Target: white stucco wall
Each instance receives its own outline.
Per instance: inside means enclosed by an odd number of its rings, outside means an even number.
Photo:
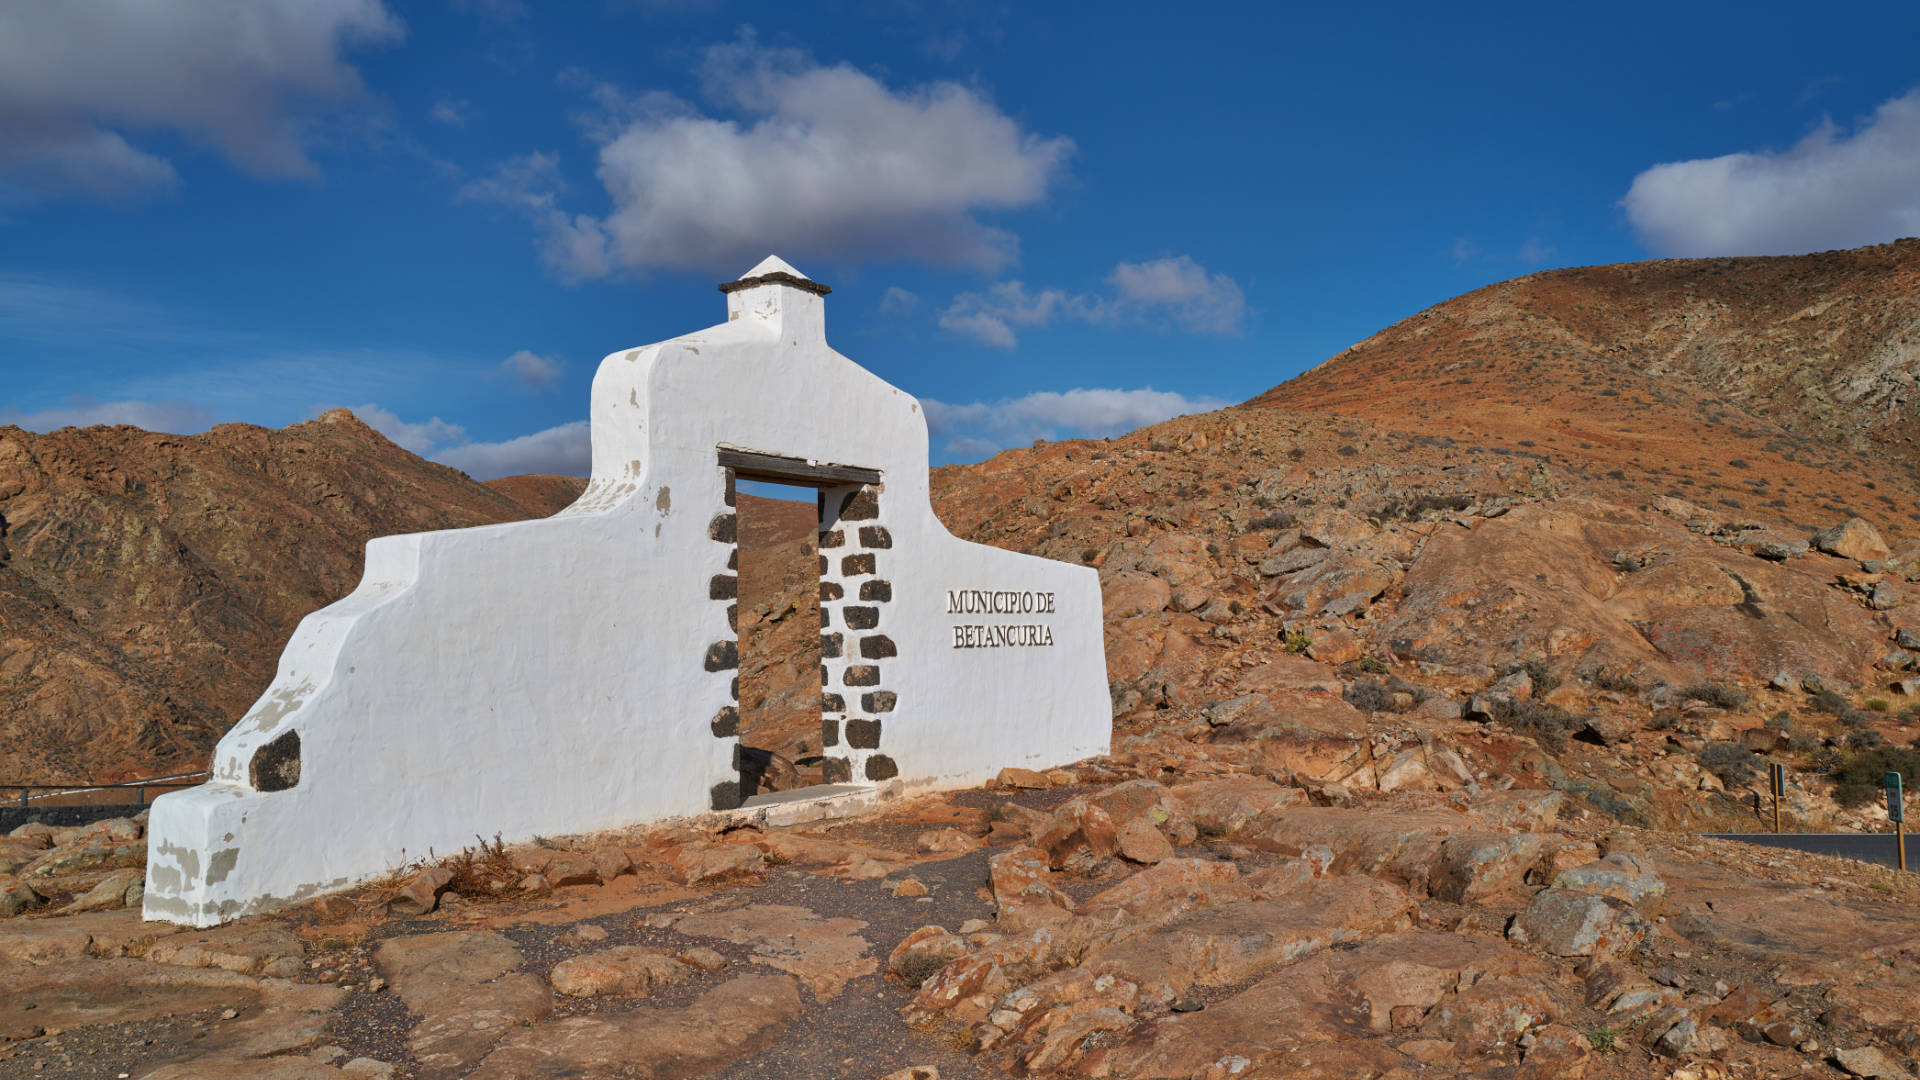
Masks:
[[[936,520],[928,496],[928,429],[917,402],[826,346],[823,297],[793,284],[762,283],[728,293],[728,321],[697,333],[607,356],[592,384],[593,481],[575,504],[551,519],[377,539],[368,545],[365,576],[353,594],[303,619],[284,652],[274,683],[217,746],[210,784],[158,798],[152,808],[145,917],[204,926],[343,887],[496,835],[513,842],[709,812],[715,785],[734,779],[733,740],[714,737],[709,721],[731,702],[730,675],[702,667],[709,645],[736,638],[708,583],[727,570],[728,546],[709,538],[714,516],[729,513],[720,447],[880,470],[880,521],[893,537],[874,574],[893,586],[879,625],[899,654],[878,662],[898,704],[883,716],[879,749],[851,753],[855,783],[874,754],[893,761],[901,787],[971,786],[1009,765],[1044,768],[1107,752],[1111,727],[1094,571],[960,541]],[[1020,590],[1053,594],[1051,615],[948,615],[948,589]],[[299,782],[285,791],[256,791],[248,781],[254,752],[291,730],[300,736]],[[1052,645],[956,649],[954,624],[1045,623]],[[788,267],[769,259],[748,280]]]

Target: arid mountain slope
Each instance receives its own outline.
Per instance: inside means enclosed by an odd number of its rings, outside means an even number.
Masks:
[[[507,497],[522,508],[527,517],[547,517],[565,508],[575,501],[588,484],[585,478],[550,474],[523,474],[486,481],[485,486]]]
[[[1920,426],[1920,239],[1860,249],[1794,257],[1662,261],[1550,271],[1487,286],[1403,320],[1248,403],[1356,417],[1411,435],[1447,438],[1523,453],[1562,471],[1588,472],[1595,488],[1622,502],[1660,490],[1769,522],[1813,523],[1846,511],[1876,518],[1890,535],[1913,535]]]
[[[301,617],[348,592],[359,578],[365,541],[380,535],[522,519],[551,511],[567,481],[502,482],[506,494],[400,449],[342,409],[280,431],[226,424],[199,436],[177,436],[124,427],[70,428],[44,434],[0,427],[0,755],[8,780],[64,781],[144,775],[203,764],[211,744],[264,688],[287,636]]]

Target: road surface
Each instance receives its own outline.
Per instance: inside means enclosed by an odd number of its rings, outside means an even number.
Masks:
[[[1894,833],[1878,834],[1758,833],[1706,834],[1717,838],[1836,856],[1890,866],[1897,865],[1896,839]],[[1909,869],[1920,870],[1920,844],[1910,831],[1906,839]]]

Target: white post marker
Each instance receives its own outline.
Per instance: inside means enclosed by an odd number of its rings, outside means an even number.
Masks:
[[[896,791],[974,786],[1008,765],[1044,769],[1108,752],[1111,729],[1097,576],[1093,570],[962,541],[948,534],[930,507],[928,431],[919,402],[832,350],[824,338],[824,288],[773,257],[723,289],[728,320],[702,331],[604,358],[591,391],[592,481],[579,500],[553,518],[373,540],[359,587],[298,625],[267,691],[217,745],[209,784],[159,797],[152,805],[144,917],[205,926],[340,889],[498,833],[508,842],[736,810],[743,802],[737,769],[736,478],[809,484],[821,492],[823,727],[832,790]]]

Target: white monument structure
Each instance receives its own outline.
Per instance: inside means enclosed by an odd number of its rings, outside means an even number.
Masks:
[[[548,519],[376,539],[368,544],[364,578],[349,596],[303,619],[286,648],[271,686],[217,745],[209,784],[158,798],[152,809],[144,917],[205,926],[339,889],[497,833],[509,842],[717,812],[739,812],[735,478],[807,485],[820,491],[822,706],[828,788],[802,790],[799,798],[977,785],[1005,766],[1048,767],[1107,752],[1111,732],[1096,572],[956,539],[930,508],[928,429],[918,402],[834,351],[824,340],[824,288],[772,257],[723,290],[728,320],[699,332],[605,357],[591,389],[592,482],[572,506]]]

